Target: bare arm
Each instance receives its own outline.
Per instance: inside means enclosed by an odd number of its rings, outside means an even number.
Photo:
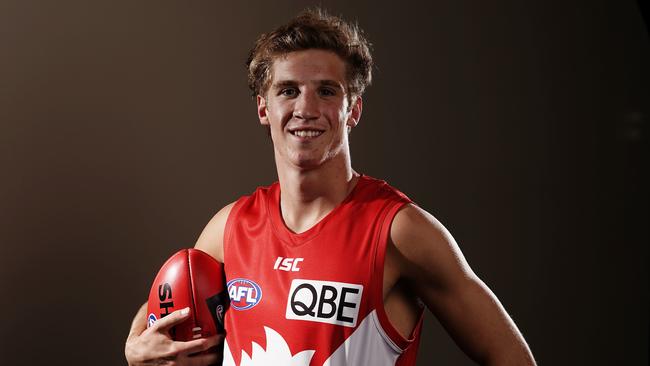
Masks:
[[[417,294],[437,317],[461,348],[474,360],[483,365],[535,365],[534,358],[523,337],[499,301],[489,288],[476,276],[467,263],[455,241],[442,224],[424,210],[411,205],[403,209],[396,215],[391,230],[391,250],[398,252],[400,275],[411,283]]]
[[[224,252],[223,243],[226,222],[234,203],[231,203],[223,208],[210,220],[197,240],[195,247],[209,254],[222,263],[223,263]]]
[[[213,353],[196,355],[192,355],[206,350],[223,342],[223,335],[218,335],[207,338],[199,339],[186,342],[173,341],[168,332],[173,326],[186,320],[189,316],[189,311],[178,310],[154,323],[150,328],[146,328],[146,313],[147,303],[140,307],[133,320],[125,346],[125,355],[129,365],[183,365],[200,366],[213,364],[218,361],[219,355]],[[231,208],[232,204],[219,211],[206,226],[194,247],[210,254],[219,261],[223,263],[223,235],[227,218]]]

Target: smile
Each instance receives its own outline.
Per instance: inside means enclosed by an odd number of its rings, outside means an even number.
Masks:
[[[314,130],[293,130],[295,131],[290,131],[291,134],[298,137],[303,138],[314,138],[320,136],[323,132],[324,131]]]

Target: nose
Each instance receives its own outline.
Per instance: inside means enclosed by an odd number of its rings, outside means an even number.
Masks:
[[[307,91],[300,94],[297,98],[294,108],[293,116],[296,118],[306,120],[317,119],[320,115],[317,96],[310,92]]]

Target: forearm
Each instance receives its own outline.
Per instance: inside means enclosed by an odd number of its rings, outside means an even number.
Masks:
[[[512,319],[503,306],[494,294],[481,280],[478,284],[480,288],[478,296],[485,298],[484,302],[489,302],[490,306],[486,306],[484,316],[495,318],[498,323],[497,328],[502,329],[499,333],[500,338],[493,342],[494,347],[487,351],[488,358],[485,363],[486,366],[537,366],[530,349],[523,336]],[[482,301],[477,299],[479,303]]]
[[[529,365],[536,365],[530,350],[519,330],[497,298],[487,286],[477,278],[468,278],[463,285],[454,287],[431,302],[431,308],[453,338],[465,352],[469,356],[479,364],[491,366]]]
[[[125,356],[129,365],[131,365],[134,360],[138,359],[139,353],[137,347],[133,347],[133,345],[131,341],[134,337],[138,337],[146,328],[146,311],[147,303],[145,302],[139,309],[133,318],[125,346],[124,353],[125,351]]]
[[[145,317],[147,304],[145,301],[140,307],[134,317],[131,324],[129,335],[136,333],[138,336],[146,327],[146,315]]]
[[[536,366],[537,364],[533,357],[532,353],[521,335],[519,340],[508,345],[510,346],[493,350],[488,356],[488,358],[483,365],[488,366]]]

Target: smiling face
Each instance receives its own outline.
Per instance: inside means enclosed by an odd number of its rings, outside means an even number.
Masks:
[[[349,164],[348,128],[352,128],[357,124],[361,114],[361,97],[348,98],[345,63],[340,57],[331,51],[312,49],[301,51],[291,52],[276,59],[271,68],[271,78],[266,95],[257,97],[258,115],[261,124],[269,126],[274,147],[277,166],[289,166],[301,169],[313,169],[331,161],[337,161]],[[349,105],[348,99],[352,99],[352,106]]]

